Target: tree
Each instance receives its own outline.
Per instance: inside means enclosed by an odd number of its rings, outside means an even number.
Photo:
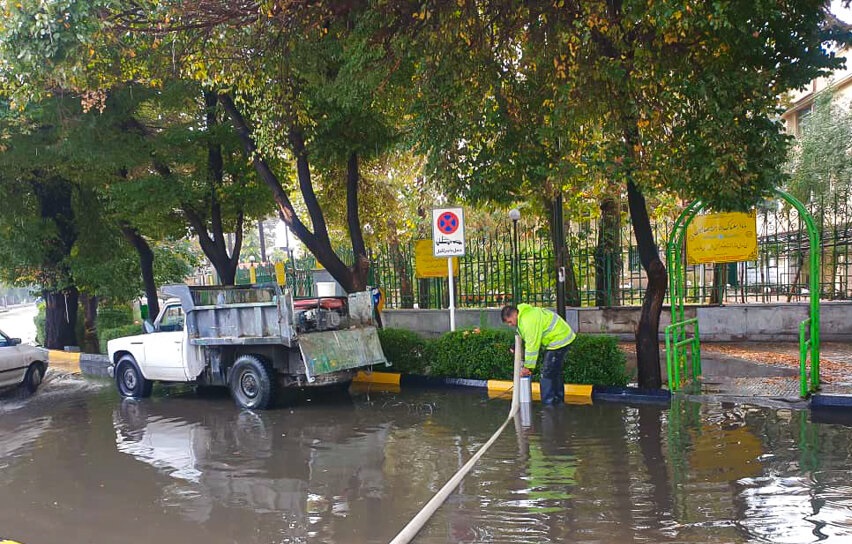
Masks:
[[[828,283],[834,294],[836,270],[838,265],[837,252],[841,237],[838,232],[840,210],[848,207],[852,193],[852,107],[835,101],[832,90],[828,89],[816,99],[812,112],[790,151],[785,169],[790,175],[786,189],[808,207],[824,227],[828,224],[834,225],[832,232],[822,232],[823,241],[831,244],[831,253],[827,255],[823,267],[823,283]],[[800,266],[797,275],[802,271]]]
[[[225,1],[190,4],[179,2],[159,2],[150,11],[110,9],[106,18],[116,30],[156,42],[168,42],[177,54],[174,63],[180,72],[201,82],[218,94],[220,105],[228,114],[248,159],[271,191],[283,221],[348,292],[365,288],[369,263],[361,226],[359,197],[361,163],[381,155],[394,138],[392,103],[379,101],[379,89],[391,86],[394,73],[375,62],[384,52],[382,45],[373,43],[378,14],[356,4],[273,4],[266,13],[251,5],[237,5]],[[322,182],[335,172],[343,172],[346,190],[346,224],[355,260],[349,267],[334,250],[323,208],[318,201]],[[295,180],[310,221],[310,227],[297,212],[287,171],[279,168],[283,158],[295,164]],[[232,63],[234,57],[246,62]]]
[[[78,297],[84,305],[87,331],[93,330],[98,297],[126,300],[136,297],[141,286],[134,278],[139,276],[131,248],[123,240],[117,223],[123,216],[117,216],[107,188],[118,179],[117,172],[133,155],[121,150],[135,149],[117,134],[105,132],[99,123],[106,120],[83,112],[79,100],[71,98],[53,98],[19,113],[6,111],[1,125],[6,138],[0,153],[0,194],[8,206],[0,218],[3,237],[0,246],[0,274],[18,284],[41,286],[47,307],[46,326],[46,346],[56,348],[77,344],[75,328]],[[174,281],[187,275],[187,264],[181,252],[171,251],[161,257],[170,270],[164,277]]]
[[[637,334],[640,386],[660,387],[658,331],[668,278],[651,229],[646,195],[669,189],[688,199],[700,198],[715,210],[747,209],[781,181],[779,167],[787,142],[774,121],[776,97],[839,64],[821,45],[831,39],[845,39],[848,35],[829,24],[824,4],[817,1],[781,5],[746,2],[699,4],[674,0],[660,2],[610,0],[593,2],[556,2],[526,3],[522,9],[504,2],[460,2],[452,6],[423,7],[428,13],[412,17],[400,2],[393,24],[407,27],[410,39],[428,53],[415,78],[419,115],[433,121],[426,126],[436,144],[430,146],[432,160],[462,185],[492,193],[551,195],[557,167],[567,172],[587,170],[623,185],[642,266],[649,278]],[[537,133],[510,130],[512,113],[536,128],[548,128]],[[515,174],[502,177],[502,186],[478,178],[496,169],[514,170]],[[595,136],[586,141],[557,137],[580,133]],[[529,101],[519,91],[536,89]],[[535,84],[544,73],[545,84]]]

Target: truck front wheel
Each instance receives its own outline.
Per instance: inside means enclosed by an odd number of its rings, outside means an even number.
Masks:
[[[237,404],[244,408],[261,410],[271,407],[275,398],[275,386],[276,382],[272,374],[272,370],[257,357],[250,355],[242,355],[236,361],[230,372],[229,385],[232,396]]]
[[[144,377],[138,367],[134,358],[129,355],[125,355],[119,361],[116,367],[115,374],[116,385],[121,396],[133,398],[144,398],[150,396],[152,391],[152,382]]]

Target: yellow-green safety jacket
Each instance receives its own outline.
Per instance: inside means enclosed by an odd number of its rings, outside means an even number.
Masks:
[[[566,321],[553,312],[526,304],[518,304],[518,331],[524,342],[524,366],[532,370],[536,366],[541,346],[546,350],[556,350],[571,344],[577,336]]]

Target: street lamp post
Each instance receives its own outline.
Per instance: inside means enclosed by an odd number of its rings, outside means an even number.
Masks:
[[[509,210],[509,217],[513,223],[512,271],[512,304],[516,306],[519,302],[520,290],[520,271],[519,248],[519,243],[517,225],[522,213],[516,208]]]

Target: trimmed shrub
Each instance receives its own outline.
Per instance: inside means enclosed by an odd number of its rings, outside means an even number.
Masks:
[[[434,342],[430,375],[456,378],[513,380],[513,356],[510,349],[514,346],[514,332],[507,329],[476,329],[447,333]],[[572,344],[563,370],[566,383],[625,386],[629,380],[626,368],[626,356],[618,347],[617,339],[611,336],[579,335]],[[542,358],[534,372],[534,379],[539,380]]]
[[[99,307],[97,314],[97,321],[96,325],[99,330],[103,330],[112,329],[127,325],[133,324],[133,313],[131,307],[122,307]]]
[[[429,341],[421,337],[416,333],[405,329],[389,328],[378,329],[379,338],[385,355],[392,366],[386,370],[396,372],[425,375],[428,371],[430,351]]]
[[[478,379],[512,379],[513,359],[511,349],[514,345],[514,332],[507,329],[476,329],[446,333],[435,342],[431,374],[436,376]]]
[[[107,345],[108,341],[117,338],[141,334],[143,331],[141,325],[135,324],[131,324],[114,328],[99,330],[98,333],[98,340],[101,353],[107,354]]]
[[[564,370],[565,383],[624,386],[628,383],[629,377],[626,368],[626,357],[623,351],[619,348],[617,339],[611,336],[597,335],[579,335],[571,345],[563,370]]]

